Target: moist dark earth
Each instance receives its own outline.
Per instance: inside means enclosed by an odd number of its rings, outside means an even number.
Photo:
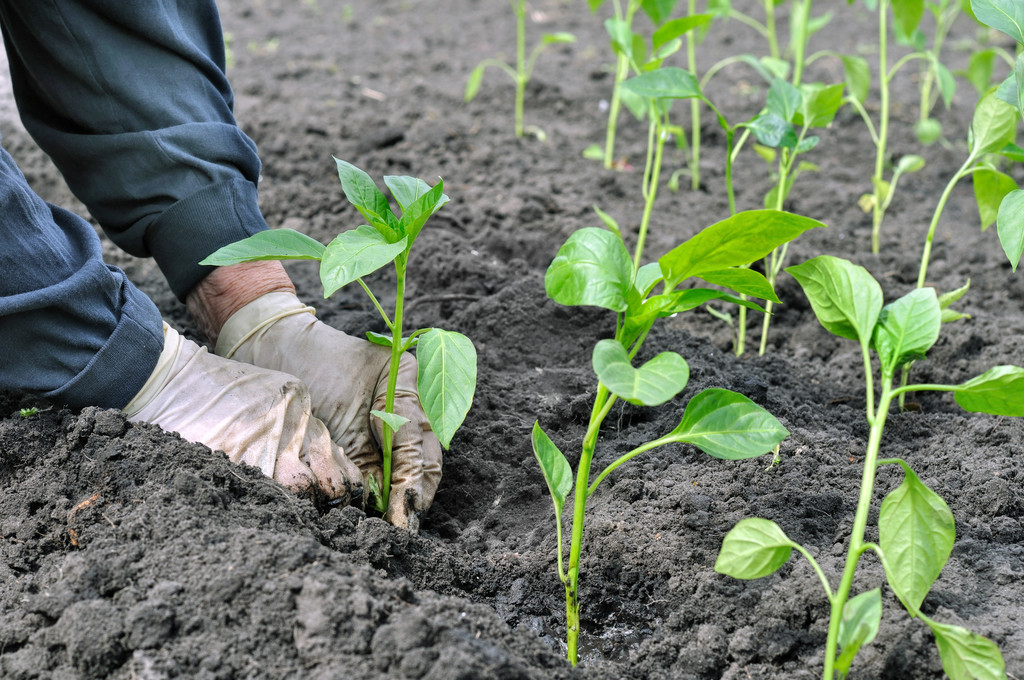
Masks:
[[[555,572],[553,508],[530,446],[530,427],[538,420],[575,465],[597,383],[589,365],[592,345],[615,330],[610,312],[557,306],[544,295],[543,274],[562,242],[577,228],[598,225],[595,204],[619,220],[631,242],[638,227],[646,125],[622,116],[615,171],[582,157],[583,148],[603,140],[612,79],[603,18],[579,1],[531,1],[528,43],[544,32],[570,31],[579,41],[545,51],[526,92],[526,123],[544,129],[546,140],[514,137],[512,80],[492,68],[474,102],[463,103],[465,79],[480,59],[514,57],[514,19],[508,4],[491,0],[385,0],[374,2],[235,0],[221,3],[239,123],[258,145],[263,161],[261,204],[270,225],[301,229],[323,242],[361,222],[340,191],[332,154],[380,176],[443,177],[451,201],[423,229],[412,260],[407,326],[455,329],[474,339],[479,355],[479,384],[473,408],[446,455],[443,482],[417,536],[352,507],[322,511],[251,469],[232,465],[223,455],[107,410],[71,411],[29,395],[7,394],[0,405],[0,678],[41,678],[587,678],[770,679],[820,677],[829,610],[822,588],[806,562],[795,557],[774,576],[739,582],[712,570],[723,536],[742,517],[771,518],[813,553],[836,584],[853,518],[868,430],[858,347],[821,329],[795,281],[784,273],[766,355],[733,356],[729,327],[702,309],[659,322],[640,359],[671,349],[688,359],[692,378],[684,393],[660,408],[617,407],[601,431],[597,467],[676,426],[688,399],[705,387],[733,388],[765,407],[791,431],[778,460],[720,461],[682,444],[656,450],[615,471],[589,501],[581,574],[581,663],[575,670],[564,660],[564,594]],[[1011,677],[1024,677],[1024,424],[1015,419],[964,413],[948,394],[925,393],[889,418],[881,455],[904,458],[950,505],[958,526],[955,549],[922,609],[936,620],[964,625],[999,644]],[[923,148],[911,131],[918,112],[917,68],[912,65],[893,84],[892,154],[921,153],[928,166],[902,180],[883,227],[881,254],[870,255],[870,218],[856,204],[869,187],[875,154],[867,129],[846,107],[807,158],[821,168],[799,177],[785,208],[829,224],[800,237],[789,250],[790,264],[824,253],[848,258],[870,270],[891,300],[913,289],[927,226],[944,185],[966,157],[966,131],[977,94],[962,78],[951,109],[935,108],[946,138]],[[982,234],[969,180],[954,190],[938,229],[928,283],[945,292],[972,283],[961,307],[971,318],[947,325],[928,358],[914,366],[918,382],[957,383],[997,365],[1024,362],[1024,273],[1013,274],[993,229]],[[863,559],[854,592],[882,586],[885,611],[880,635],[856,659],[852,677],[870,679],[943,678],[931,632],[903,611],[870,554]],[[660,190],[646,252],[652,259],[727,214],[722,134],[705,111],[701,189]],[[288,265],[302,297],[316,305],[323,320],[351,334],[382,329],[371,305],[355,285],[323,301],[315,266]],[[88,215],[21,128],[6,93],[1,122],[4,142],[42,197]],[[810,45],[875,59],[875,19],[861,4],[829,3],[836,16]],[[752,117],[764,103],[765,83],[749,67],[734,64],[712,79],[707,93],[734,122]],[[203,340],[151,261],[130,258],[106,243],[107,256],[152,296],[168,321],[194,339]],[[766,54],[765,42],[732,20],[715,24],[698,52],[701,69],[732,53]],[[758,209],[771,184],[768,168],[747,145],[736,162],[737,207]],[[984,33],[962,16],[943,56],[957,70]],[[807,80],[838,83],[843,76],[836,58],[822,58],[810,66]],[[880,470],[876,501],[902,481],[891,465]],[[664,178],[685,164],[681,150],[666,153]],[[384,272],[369,282],[385,291],[392,279]],[[750,339],[756,349],[760,323],[754,315]]]

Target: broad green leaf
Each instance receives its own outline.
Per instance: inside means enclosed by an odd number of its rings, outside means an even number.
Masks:
[[[676,4],[677,0],[641,0],[640,5],[655,26],[659,26],[665,22],[671,14]]]
[[[846,83],[838,83],[832,85],[808,84],[801,86],[802,98],[802,104],[795,124],[811,128],[825,127],[831,124],[843,102],[843,91]]]
[[[1024,6],[1017,0],[971,0],[970,5],[975,16],[979,21],[1008,35],[1019,44],[1024,44]]]
[[[955,398],[958,404],[967,411],[1010,416],[1024,416],[1024,368],[1010,365],[995,366],[982,374],[958,386],[955,391]]]
[[[671,399],[685,387],[689,377],[689,367],[681,356],[673,352],[664,352],[654,357],[637,369],[631,365],[627,352],[620,342],[612,339],[598,341],[593,352],[593,368],[599,379],[612,393],[633,404],[649,406],[659,405]]]
[[[259,260],[282,260],[286,259],[315,260],[321,259],[325,248],[321,243],[297,231],[289,229],[274,229],[259,232],[249,237],[222,247],[198,263],[204,265],[223,266]]]
[[[975,89],[979,96],[988,91],[992,83],[993,67],[996,54],[994,49],[989,48],[971,52],[966,71],[962,74]]]
[[[391,428],[392,432],[395,432],[405,424],[411,421],[407,418],[398,414],[397,414],[379,410],[371,410],[370,414],[386,423]]]
[[[549,297],[560,304],[572,306],[595,306],[619,312],[627,310],[629,296],[633,288],[633,263],[621,239],[611,232],[596,227],[587,227],[574,232],[560,249],[545,274],[545,288]]]
[[[366,331],[366,337],[368,341],[374,344],[390,348],[392,345],[392,336],[389,334],[382,334],[371,331]],[[420,337],[412,337],[412,342],[409,346],[410,348],[415,347],[418,343]],[[404,347],[409,341],[411,337],[403,337],[402,342]]]
[[[763,455],[776,447],[790,433],[774,416],[745,396],[726,389],[713,388],[704,390],[692,398],[687,405],[681,423],[669,434],[674,440],[692,444],[707,454],[720,459],[739,460]]]
[[[532,432],[532,439],[533,451],[542,471],[555,507],[556,516],[560,517],[565,500],[572,487],[572,471],[570,465],[564,455],[541,428],[538,422],[535,422]]]
[[[846,677],[853,661],[860,648],[870,643],[876,637],[881,623],[882,609],[881,591],[877,588],[859,594],[846,602],[839,625],[838,641],[841,651],[835,662],[836,670],[840,673],[840,677]]]
[[[881,361],[883,374],[893,375],[894,371],[908,362],[922,358],[938,338],[941,325],[941,311],[935,290],[931,288],[921,288],[914,290],[882,308],[875,327],[872,344]]]
[[[958,626],[943,624],[930,620],[926,620],[934,635],[944,670],[951,680],[1006,680],[1005,662],[996,644],[989,639]]]
[[[576,36],[571,33],[565,32],[556,32],[554,33],[543,34],[541,37],[541,44],[545,45],[556,44],[565,44],[577,42]]]
[[[724,536],[722,548],[718,556],[714,567],[715,571],[739,579],[749,580],[760,578],[772,574],[788,561],[796,544],[788,538],[777,524],[769,520],[758,518],[748,518],[740,521]]]
[[[623,20],[614,18],[609,18],[604,23],[606,29],[611,39],[611,47],[616,54],[631,55],[633,36],[630,25]]]
[[[439,179],[438,183],[431,189],[414,199],[404,208],[399,224],[400,233],[407,241],[407,248],[411,248],[412,244],[427,220],[441,207],[450,200],[443,192],[443,180]]]
[[[1018,93],[1018,86],[1016,72],[1012,72],[1006,77],[996,89],[995,93],[995,97],[1001,101],[1012,107],[1016,107],[1019,100]]]
[[[881,287],[867,270],[846,260],[830,256],[819,256],[798,265],[785,268],[802,287],[819,321],[826,330],[838,336],[866,343],[870,341],[882,307],[883,299]]]
[[[741,212],[707,227],[659,259],[662,271],[670,285],[674,286],[690,276],[698,276],[704,273],[748,264],[764,257],[775,248],[795,238],[805,231],[826,225],[816,220],[786,212],[773,210],[753,210]]]
[[[772,147],[794,148],[798,142],[798,137],[793,125],[774,113],[767,112],[758,115],[743,125],[751,130],[759,142],[765,146]]]
[[[748,295],[755,298],[769,300],[775,303],[781,303],[767,279],[760,273],[748,268],[733,267],[727,269],[709,272],[704,272],[697,277],[711,284],[725,287],[742,294]]]
[[[340,180],[345,194],[350,203],[361,213],[374,228],[381,230],[394,229],[397,219],[392,212],[386,197],[377,187],[367,173],[353,165],[335,157]],[[397,235],[397,230],[392,234],[384,234],[394,240]]]
[[[999,207],[996,220],[998,237],[1005,253],[1010,261],[1014,273],[1020,263],[1021,257],[1024,252],[1024,190],[1017,189],[1006,194]]]
[[[624,81],[622,87],[642,97],[650,99],[671,99],[704,98],[695,76],[687,70],[676,67],[665,67],[658,70],[640,74]]]
[[[774,78],[769,88],[766,107],[768,112],[774,114],[788,123],[793,123],[797,113],[801,110],[803,103],[803,96],[800,89],[781,78]]]
[[[972,154],[979,157],[984,154],[999,151],[1007,144],[1014,141],[1018,116],[1017,110],[992,94],[988,94],[981,99],[976,106],[969,132],[969,144]]]
[[[662,280],[660,265],[656,262],[641,266],[637,272],[635,283],[635,288],[642,296],[648,294],[652,287],[657,283]]]
[[[848,96],[863,104],[867,99],[869,93],[871,78],[870,66],[865,58],[855,56],[839,55],[843,64],[846,89]]]
[[[922,483],[914,472],[906,464],[901,463],[905,474],[903,483],[884,498],[880,508],[878,521],[879,545],[886,559],[888,581],[894,591],[908,607],[912,615],[918,611],[925,597],[950,556],[955,538],[954,518],[948,506],[937,494]]]
[[[343,232],[326,247],[321,261],[320,276],[326,298],[347,284],[371,273],[391,262],[406,249],[406,242],[404,238],[396,243],[389,243],[385,237],[368,225],[363,225],[355,229]]]
[[[1009,160],[1019,163],[1024,163],[1024,148],[1022,148],[1016,144],[1011,143],[1000,149],[998,153]]]
[[[816,136],[807,136],[799,143],[796,149],[796,153],[800,154],[805,153],[815,148],[820,141],[820,137]]]
[[[659,26],[652,36],[652,45],[655,50],[675,39],[680,37],[693,30],[708,26],[714,17],[710,14],[696,14],[670,20]]]
[[[925,4],[924,0],[891,0],[892,11],[894,20],[894,27],[898,35],[908,39],[912,35],[919,24],[924,14]]]
[[[472,403],[477,379],[477,354],[472,342],[463,334],[434,328],[420,336],[417,352],[418,371],[417,388],[422,406],[434,432],[443,447],[447,450],[452,438],[467,414]]]
[[[383,181],[400,207],[404,211],[416,201],[432,190],[430,185],[422,179],[406,176],[384,176]],[[434,211],[449,201],[445,195],[437,204]]]
[[[467,81],[464,93],[464,101],[468,102],[475,98],[479,91],[486,66],[486,64],[481,64],[473,69]]]
[[[980,168],[973,173],[973,187],[979,214],[981,230],[985,231],[996,220],[1000,205],[1006,195],[1017,189],[1016,181],[1010,176],[991,168]]]

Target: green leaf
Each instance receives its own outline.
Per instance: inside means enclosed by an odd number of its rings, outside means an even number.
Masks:
[[[838,83],[832,85],[806,84],[801,87],[802,95],[802,104],[800,114],[794,122],[809,128],[825,127],[831,124],[843,102],[843,91],[846,83]]]
[[[392,432],[395,432],[405,424],[410,422],[408,418],[394,413],[389,413],[379,410],[371,410],[370,414],[386,423],[391,428]]]
[[[1015,272],[1020,263],[1021,257],[1024,252],[1024,191],[1015,189],[1007,194],[1001,202],[997,214],[997,231],[1000,242],[1012,266],[1012,270]]]
[[[347,284],[371,273],[391,262],[406,249],[406,242],[404,238],[396,243],[389,243],[386,238],[370,226],[363,225],[355,229],[343,232],[328,245],[321,260],[320,276],[326,298]]]
[[[616,54],[631,56],[633,34],[629,24],[620,19],[610,18],[603,23],[611,39],[611,47]]]
[[[623,343],[631,344],[647,326],[656,319],[691,310],[712,300],[722,300],[764,313],[764,308],[750,300],[744,300],[718,290],[703,288],[692,288],[649,297],[643,302],[639,309],[631,310],[626,316],[623,327]]]
[[[443,180],[439,180],[435,186],[413,200],[404,208],[399,224],[400,233],[407,239],[407,248],[411,248],[413,242],[429,217],[450,200],[443,192]]]
[[[924,158],[918,155],[908,154],[900,158],[895,169],[895,173],[903,174],[914,173],[919,171],[924,168],[926,163]]]
[[[870,341],[882,307],[883,297],[881,287],[867,270],[846,260],[830,256],[819,256],[799,265],[786,268],[802,287],[819,321],[826,330],[838,336],[866,343]]]
[[[371,331],[367,331],[365,335],[368,341],[374,344],[390,348],[392,345],[392,335],[388,334],[382,334]],[[411,344],[409,344],[409,348],[413,348],[418,344],[419,338],[418,336],[414,337],[411,336],[402,338],[402,345],[404,346],[412,340]]]
[[[259,260],[283,260],[287,259],[308,260],[319,260],[323,256],[324,246],[317,241],[297,231],[289,229],[274,229],[259,232],[251,236],[222,247],[198,263],[202,265],[225,266]]]
[[[974,88],[980,96],[987,92],[991,86],[993,74],[993,67],[996,54],[994,49],[989,48],[972,52],[969,58],[967,70],[963,75]]]
[[[936,293],[933,288],[921,288],[914,290],[882,308],[875,327],[872,343],[881,360],[883,374],[892,375],[895,370],[907,363],[923,357],[938,339],[941,326],[941,311]]]
[[[869,93],[871,78],[870,66],[865,58],[855,56],[840,55],[844,70],[846,91],[850,97],[862,104],[866,101]]]
[[[1000,365],[992,368],[980,375],[956,387],[955,398],[958,404],[967,411],[1009,416],[1024,416],[1024,368],[1010,365]]]
[[[576,36],[571,33],[565,32],[556,32],[554,33],[543,34],[541,37],[541,44],[545,45],[556,44],[561,44],[576,43]]]
[[[335,157],[340,180],[345,194],[350,203],[364,216],[371,225],[379,231],[384,230],[384,235],[389,237],[391,241],[397,240],[398,236],[396,229],[397,219],[392,212],[386,197],[377,187],[368,174],[351,164]],[[386,233],[389,229],[394,233]]]
[[[942,136],[942,127],[941,122],[933,118],[919,119],[914,123],[914,132],[919,142],[923,145],[930,145],[938,141]]]
[[[1010,176],[991,168],[979,168],[973,174],[973,187],[979,214],[981,230],[984,231],[996,221],[1000,205],[1007,194],[1017,189],[1017,182]]]
[[[970,281],[969,279],[965,285],[957,289],[941,294],[938,298],[940,309],[945,310],[964,296],[969,289],[970,285]]]
[[[1001,148],[998,153],[1004,157],[1014,162],[1020,163],[1024,163],[1024,148],[1012,143]]]
[[[749,580],[760,578],[772,574],[788,561],[796,544],[788,538],[777,524],[769,520],[758,518],[748,518],[742,520],[727,533],[714,567],[715,571],[739,579]]]
[[[593,209],[608,230],[617,236],[621,241],[622,237],[622,234],[619,226],[616,220],[610,215],[606,213],[596,206],[593,206]]]
[[[615,395],[633,404],[649,406],[659,405],[671,399],[685,387],[689,377],[689,368],[684,359],[674,352],[662,352],[637,369],[631,365],[626,351],[620,342],[607,338],[597,343],[593,352],[593,368],[600,381]]]
[[[973,155],[977,156],[998,151],[1008,144],[1014,141],[1018,116],[1017,110],[992,94],[988,94],[981,99],[976,106],[969,132],[969,146]]]
[[[876,637],[881,623],[882,609],[881,590],[877,588],[854,596],[845,604],[839,626],[838,641],[841,651],[835,662],[835,666],[841,677],[846,677],[853,661],[860,648],[870,643]]]
[[[734,267],[726,269],[702,273],[697,277],[711,284],[725,287],[742,294],[761,299],[769,300],[775,303],[781,303],[768,280],[760,273],[751,269]]]
[[[898,35],[908,39],[912,35],[919,24],[924,14],[925,4],[924,0],[891,0],[891,3],[894,20],[894,27]]]
[[[939,61],[936,57],[932,56],[931,63],[932,68],[936,76],[936,80],[939,86],[939,91],[945,107],[949,109],[952,103],[956,88],[956,84],[954,76],[946,66]]]
[[[1016,107],[1018,102],[1018,85],[1015,71],[1005,78],[996,89],[995,93],[995,97],[1012,107]]]
[[[642,97],[649,99],[671,99],[704,98],[695,76],[687,70],[676,67],[665,67],[654,71],[640,74],[622,82],[622,87]]]
[[[487,65],[483,63],[474,68],[467,80],[464,95],[464,101],[468,102],[475,98],[479,91],[486,66]]]
[[[1024,6],[1017,0],[971,0],[970,4],[976,18],[983,23],[1010,36],[1019,44],[1024,44]]]
[[[774,449],[790,433],[774,416],[745,396],[726,389],[712,388],[703,391],[693,397],[687,405],[681,423],[669,434],[674,440],[694,445],[707,454],[716,458],[731,460],[740,460],[762,455]]]
[[[922,483],[910,467],[901,461],[905,474],[903,483],[884,498],[878,515],[879,545],[886,558],[886,572],[889,583],[893,590],[908,607],[912,615],[918,611],[925,597],[950,556],[955,538],[954,518],[948,506],[937,494]]]
[[[430,185],[422,179],[406,176],[384,176],[383,180],[403,212],[406,208],[431,190]]]
[[[659,263],[655,262],[641,266],[637,272],[635,283],[635,288],[641,296],[648,294],[654,285],[663,280]]]
[[[464,334],[433,328],[420,337],[417,352],[418,369],[417,388],[422,406],[434,432],[444,448],[448,449],[452,438],[464,420],[472,403],[477,379],[477,354],[472,342]]]
[[[575,231],[560,249],[545,274],[545,288],[549,297],[560,304],[572,306],[596,306],[618,312],[625,311],[628,307],[629,296],[633,289],[633,263],[621,239],[611,232],[596,227],[588,227]]]
[[[786,212],[773,210],[752,210],[742,212],[707,227],[659,259],[666,281],[673,287],[688,277],[748,264],[762,258],[780,245],[792,240],[808,229],[826,226],[816,220]]]
[[[561,516],[562,509],[567,496],[572,487],[572,471],[569,463],[562,452],[558,448],[536,421],[532,431],[532,439],[533,451],[542,471],[555,507],[556,516]]]
[[[654,33],[652,37],[652,45],[655,50],[675,39],[680,37],[691,31],[708,26],[714,17],[710,14],[696,14],[670,20],[662,24]]]
[[[767,112],[758,115],[743,125],[751,130],[759,142],[765,146],[772,147],[794,148],[798,142],[798,137],[793,125],[775,113]]]
[[[793,123],[796,115],[800,111],[803,104],[803,96],[800,89],[781,78],[776,78],[772,80],[768,91],[766,108],[768,112],[774,114],[788,123]]]
[[[641,0],[640,5],[655,26],[661,25],[671,14],[676,4],[677,0]]]
[[[1005,663],[997,646],[989,639],[960,627],[926,620],[934,635],[944,670],[951,680],[1006,680]]]

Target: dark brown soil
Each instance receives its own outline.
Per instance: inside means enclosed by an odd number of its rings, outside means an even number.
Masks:
[[[812,551],[834,582],[842,567],[866,442],[863,378],[855,345],[822,331],[794,280],[784,275],[768,355],[732,356],[729,329],[702,310],[664,321],[646,343],[650,352],[674,349],[689,361],[693,378],[684,394],[659,409],[617,409],[601,436],[597,465],[675,427],[688,398],[705,387],[733,388],[762,404],[791,430],[776,467],[766,459],[718,462],[685,445],[658,449],[615,471],[589,503],[582,572],[582,663],[575,672],[563,659],[564,597],[556,576],[551,502],[530,448],[529,431],[537,419],[575,463],[595,386],[589,351],[615,327],[607,313],[556,306],[543,293],[544,269],[569,233],[597,222],[590,207],[598,205],[634,231],[640,220],[640,171],[608,171],[580,154],[603,139],[610,55],[601,23],[580,1],[534,0],[529,32],[572,31],[580,41],[543,54],[527,93],[527,121],[546,130],[547,142],[512,136],[512,82],[491,70],[476,101],[462,103],[465,78],[480,59],[514,51],[514,22],[507,4],[490,0],[383,0],[375,2],[232,0],[221,3],[225,30],[230,33],[239,122],[259,145],[264,163],[261,197],[269,223],[302,229],[323,241],[359,222],[340,191],[331,155],[380,175],[443,176],[452,201],[427,225],[414,252],[409,325],[457,329],[475,340],[481,376],[474,406],[445,459],[444,480],[420,534],[413,537],[351,507],[323,514],[251,469],[150,426],[131,425],[112,411],[71,412],[19,394],[0,401],[0,678],[40,678],[570,678],[788,679],[820,677],[829,607],[808,564],[795,558],[773,577],[742,583],[712,571],[723,534],[744,516],[768,517]],[[949,504],[957,520],[957,547],[923,607],[935,619],[963,624],[998,643],[1011,676],[1024,677],[1024,422],[963,413],[947,394],[923,394],[917,410],[891,414],[882,454],[903,457]],[[786,208],[828,223],[793,244],[790,263],[828,252],[867,266],[891,299],[913,288],[927,225],[944,184],[966,156],[966,131],[976,94],[963,80],[951,111],[937,110],[948,140],[921,150],[912,133],[918,95],[912,68],[895,82],[892,154],[923,153],[929,166],[903,180],[884,227],[882,255],[869,255],[870,220],[855,203],[869,188],[874,151],[861,121],[846,109],[809,157],[822,171],[801,176]],[[993,230],[980,233],[969,183],[956,188],[938,231],[929,281],[944,292],[972,281],[962,307],[972,318],[950,325],[916,375],[923,382],[960,382],[998,364],[1021,363],[1024,344],[1024,275],[1012,273]],[[881,635],[856,659],[854,678],[894,680],[943,677],[929,629],[902,611],[874,559],[865,557],[855,590],[883,586],[885,610]],[[654,257],[729,213],[722,181],[724,140],[706,116],[703,187],[697,191],[661,189],[647,252]],[[321,301],[315,269],[301,263],[290,268],[303,297],[315,303],[325,321],[352,333],[381,329],[358,287]],[[4,106],[4,142],[44,198],[81,210]],[[874,22],[860,4],[832,3],[837,16],[811,45],[872,56]],[[763,102],[763,84],[749,68],[734,65],[711,82],[710,95],[734,122],[752,116]],[[196,330],[150,261],[132,260],[110,247],[108,253],[157,301],[166,318],[194,338]],[[766,51],[755,34],[734,22],[716,26],[699,53],[703,68],[729,54]],[[770,185],[766,166],[747,149],[737,165],[737,200],[741,209],[757,208]],[[624,116],[618,149],[629,165],[642,167],[646,127]],[[976,29],[964,19],[955,32],[946,60],[961,68]],[[842,74],[828,57],[811,66],[810,79],[835,82]],[[900,473],[883,468],[877,497],[900,482]],[[684,163],[674,149],[666,158],[666,175]],[[44,409],[27,419],[17,409],[34,405]]]

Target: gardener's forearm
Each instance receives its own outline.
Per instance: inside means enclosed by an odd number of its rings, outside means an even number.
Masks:
[[[186,298],[187,307],[201,332],[215,345],[221,329],[228,318],[243,306],[265,294],[273,292],[295,292],[295,288],[280,262],[274,261],[259,261],[217,268],[190,291]]]

